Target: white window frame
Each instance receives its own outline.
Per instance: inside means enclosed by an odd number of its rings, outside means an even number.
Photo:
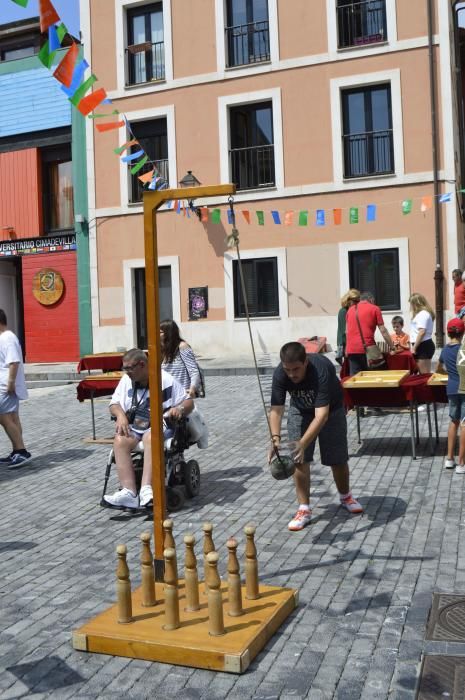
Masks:
[[[268,0],[269,42],[270,40],[270,61],[263,62],[258,64],[254,63],[233,67],[226,67],[226,46],[225,33],[227,12],[226,9],[226,0],[215,0],[215,16],[216,38],[217,62],[217,70],[221,73],[227,70],[227,73],[239,71],[247,71],[248,67],[256,69],[260,66],[267,66],[276,64],[279,60],[279,36],[278,17],[277,0]]]
[[[128,31],[127,30],[127,10],[136,7],[153,4],[154,0],[115,0],[116,61],[117,81],[117,91],[129,91],[133,88],[139,88],[145,85],[145,83],[129,86],[126,85],[126,70],[125,51],[127,44]],[[173,80],[172,34],[171,27],[171,0],[162,0],[163,16],[163,24],[165,56],[165,78],[162,82],[167,83]]]
[[[396,0],[385,0],[386,4],[387,40],[376,44],[367,44],[363,46],[358,46],[343,48],[338,48],[337,7],[337,0],[326,0],[327,27],[328,37],[328,51],[331,60],[346,58],[352,59],[364,55],[368,50],[371,54],[374,52],[381,53],[386,51],[386,46],[390,46],[397,43],[397,27]]]
[[[173,104],[161,107],[124,113],[130,123],[153,120],[159,118],[166,118],[167,128],[168,163],[169,173],[169,184],[171,189],[177,187],[177,176],[175,126],[175,109]],[[131,211],[138,207],[142,210],[143,206],[142,202],[132,203],[129,202],[129,179],[128,168],[121,164],[120,167],[120,187],[121,207],[125,210],[130,209]],[[128,140],[128,134],[125,126],[119,128],[119,137],[121,145]]]
[[[274,159],[275,165],[275,184],[268,188],[260,188],[260,191],[281,190],[284,186],[284,168],[282,122],[281,92],[280,87],[266,90],[218,97],[219,140],[220,158],[220,183],[230,183],[229,161],[230,135],[229,107],[240,105],[246,105],[271,100],[273,115]],[[239,192],[239,194],[247,194],[251,192],[257,192],[257,188]]]
[[[353,183],[362,181],[369,186],[381,179],[388,183],[404,175],[403,121],[402,108],[400,68],[388,71],[377,72],[332,79],[330,83],[332,131],[333,151],[333,168],[334,182],[342,189],[353,189]],[[344,169],[342,138],[342,91],[346,89],[370,87],[389,82],[391,90],[391,100],[395,172],[391,174],[371,175],[345,179],[343,175]]]
[[[140,268],[145,268],[145,258],[138,259],[128,259],[123,261],[123,286],[125,317],[126,337],[131,340],[130,344],[134,348],[137,344],[136,310],[135,291],[134,270]],[[180,294],[180,281],[179,260],[179,256],[167,256],[158,258],[158,267],[171,267],[172,300],[173,312],[173,319],[180,325],[181,319]]]
[[[276,257],[277,261],[279,316],[253,317],[254,322],[267,321],[288,318],[287,269],[286,248],[265,248],[267,249],[241,250],[240,256],[242,260]],[[238,259],[237,253],[233,251],[227,251],[224,255],[224,267],[226,320],[230,321],[241,322],[245,321],[245,318],[235,318],[234,311],[234,293],[233,270],[233,261]]]
[[[397,249],[399,262],[400,298],[401,308],[396,310],[383,311],[383,315],[389,316],[400,313],[406,314],[408,319],[410,288],[409,261],[409,245],[408,238],[380,239],[382,240],[357,241],[343,242],[339,244],[340,291],[342,296],[350,287],[349,252],[367,251],[383,249]]]

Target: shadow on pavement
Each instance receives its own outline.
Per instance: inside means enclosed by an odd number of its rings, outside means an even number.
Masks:
[[[400,457],[411,456],[411,441],[410,437],[388,437],[364,438],[362,433],[362,442],[359,446],[355,440],[350,440],[350,458],[359,458],[363,456],[379,456]],[[426,429],[423,435],[421,435],[420,444],[416,446],[417,457],[432,457]],[[435,449],[435,453],[441,450],[441,439],[438,446],[433,440],[433,445]]]
[[[9,667],[7,670],[14,675],[31,690],[34,689],[34,693],[58,691],[61,688],[83,682],[85,679],[77,673],[60,658],[56,656],[49,656],[33,661]]]
[[[32,460],[23,466],[14,469],[10,469],[6,466],[0,468],[0,482],[25,477],[31,474],[31,470],[38,471],[62,466],[68,462],[84,459],[89,457],[89,449],[69,449],[33,456]]]
[[[19,551],[27,551],[32,549],[38,546],[37,543],[28,541],[6,541],[4,542],[0,542],[0,552]]]

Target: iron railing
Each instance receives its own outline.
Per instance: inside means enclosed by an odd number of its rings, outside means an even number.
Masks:
[[[160,81],[165,79],[165,53],[164,42],[158,42],[154,43],[146,42],[136,45],[128,46],[126,50],[127,70],[127,85],[132,85],[154,81]]]
[[[344,135],[343,138],[344,160],[344,178],[350,178],[393,173],[394,167],[393,130],[386,130]]]
[[[270,59],[269,23],[267,19],[264,21],[255,22],[227,27],[225,28],[227,49],[227,67],[234,67],[267,61],[271,60]]]
[[[274,144],[269,145],[233,149],[229,150],[230,168],[232,182],[236,184],[238,190],[243,190],[275,186]]]
[[[130,184],[129,199],[130,203],[134,203],[141,202],[143,193],[147,189],[138,178],[138,177],[151,170],[155,167],[158,171],[159,174],[168,184],[169,180],[169,176],[168,159],[162,159],[160,160],[152,161],[145,164],[137,174],[133,175],[129,172]],[[129,168],[133,166],[134,164],[130,162]]]
[[[345,48],[387,41],[386,5],[384,0],[362,0],[355,2],[350,2],[337,5],[338,43],[338,48]]]

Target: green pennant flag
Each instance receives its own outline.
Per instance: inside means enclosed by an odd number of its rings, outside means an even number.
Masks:
[[[14,0],[12,1],[24,8],[26,8],[28,4],[29,0]]]
[[[350,207],[349,214],[349,220],[350,224],[357,224],[359,221],[359,212],[357,207]]]
[[[92,86],[98,79],[95,74],[91,74],[85,82],[81,84],[74,94],[70,99],[70,101],[73,105],[77,107],[77,106],[80,101],[85,95],[85,94]]]
[[[264,224],[264,212],[259,210],[255,212],[257,216],[258,225],[263,226]]]
[[[50,52],[50,45],[48,39],[43,45],[37,55],[42,64],[47,68],[51,68],[54,58],[57,52],[57,50]],[[60,45],[68,31],[66,26],[62,22],[57,28],[57,35]]]
[[[308,212],[307,210],[303,210],[299,212],[299,218],[298,225],[301,226],[307,226],[308,222]]]
[[[402,203],[402,213],[405,215],[410,214],[412,210],[412,201],[413,200],[409,199],[407,200],[403,200]]]
[[[220,224],[221,222],[221,210],[218,208],[216,208],[211,211],[211,222],[214,224]]]
[[[148,160],[148,156],[146,153],[137,164],[133,166],[130,170],[131,174],[136,174],[145,164]]]

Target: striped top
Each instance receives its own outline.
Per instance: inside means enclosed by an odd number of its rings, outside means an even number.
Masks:
[[[170,363],[162,362],[162,369],[172,375],[183,387],[188,392],[192,385],[199,390],[201,383],[197,362],[191,347],[187,346],[183,348],[179,348],[173,362]]]

